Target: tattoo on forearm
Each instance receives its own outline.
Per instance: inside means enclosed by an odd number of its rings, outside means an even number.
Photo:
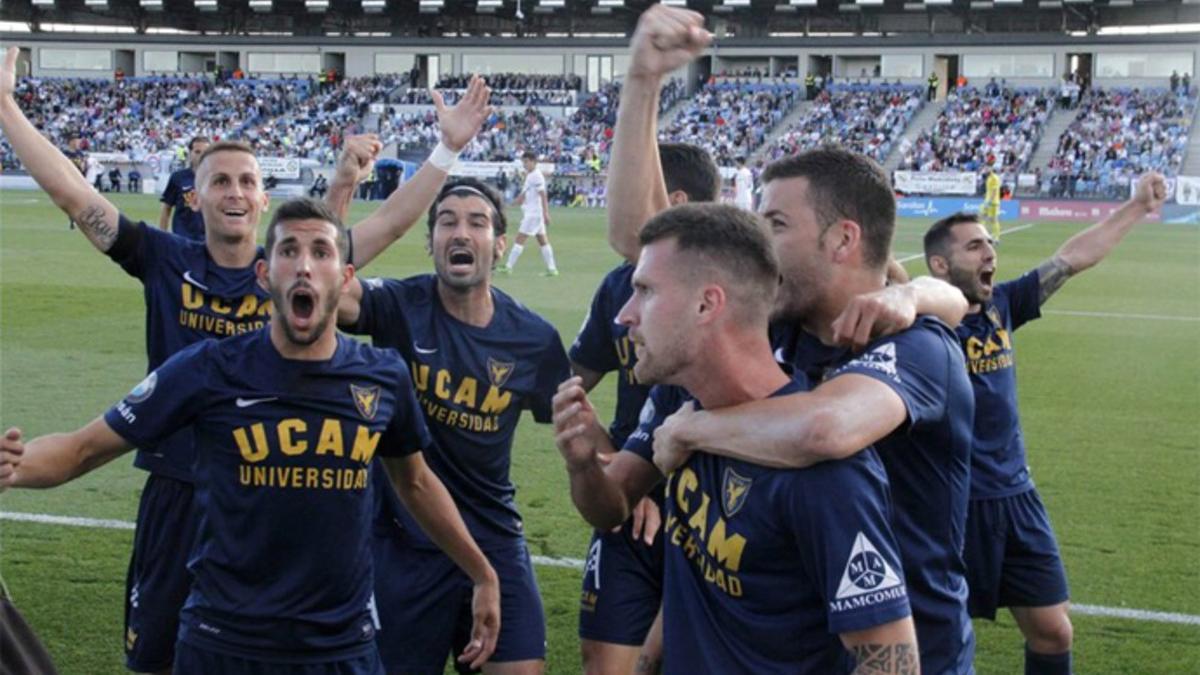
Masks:
[[[1040,303],[1044,303],[1052,295],[1061,288],[1072,275],[1073,271],[1068,263],[1056,255],[1040,264],[1037,269],[1039,275],[1040,289]]]
[[[76,222],[80,230],[102,251],[107,251],[115,242],[117,235],[117,228],[106,221],[104,208],[98,204],[92,204],[83,209],[76,217]]]
[[[899,643],[897,644],[864,644],[854,645],[851,650],[858,664],[854,672],[857,675],[916,675],[919,671],[919,661],[917,651],[913,643]]]
[[[661,661],[656,659],[652,659],[645,655],[640,655],[636,663],[634,671],[635,675],[656,675],[660,673]]]

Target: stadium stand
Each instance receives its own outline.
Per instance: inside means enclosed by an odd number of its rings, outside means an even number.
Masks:
[[[659,135],[660,140],[693,144],[709,149],[719,166],[733,166],[737,157],[747,157],[766,142],[770,133],[799,100],[800,88],[797,83],[780,80],[762,83],[735,80],[708,83],[697,92],[683,109]]]
[[[1171,178],[1178,174],[1184,159],[1197,102],[1195,92],[1178,87],[1176,92],[1166,89],[1094,89],[1085,95],[1071,124],[1058,140],[1056,153],[1040,176],[1040,191],[1053,196],[1096,196],[1114,199],[1126,198],[1132,180],[1145,171],[1156,170]]]
[[[851,150],[865,154],[882,163],[911,120],[924,104],[921,87],[886,84],[835,84],[819,94],[803,117],[790,125],[772,143],[767,155],[770,160],[829,144],[839,144]]]
[[[913,143],[900,146],[902,157],[899,168],[907,170],[934,171],[976,171],[990,165],[1001,173],[1018,173],[1026,168],[1053,108],[1053,91],[1028,88],[1011,88],[1002,84],[982,90],[970,86],[950,95],[946,105],[930,131],[921,133]]]

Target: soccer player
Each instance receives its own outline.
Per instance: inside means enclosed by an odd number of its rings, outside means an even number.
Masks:
[[[736,159],[737,167],[734,177],[734,186],[735,190],[734,203],[737,207],[750,211],[754,211],[753,198],[754,178],[751,169],[747,167],[745,158],[740,156]]]
[[[671,472],[660,473],[653,462],[653,429],[681,404],[720,408],[785,396],[808,388],[806,376],[789,377],[774,359],[766,330],[781,272],[762,223],[743,210],[714,203],[674,207],[652,218],[639,233],[643,248],[633,278],[634,294],[619,314],[639,355],[635,372],[640,382],[656,385],[641,415],[641,425],[606,468],[598,454],[612,450],[577,377],[563,384],[554,400],[556,442],[566,461],[573,499],[584,518],[600,529],[625,521],[634,503],[666,477],[666,569],[663,612],[664,662],[667,673],[847,673],[857,660],[859,673],[917,673],[916,643],[896,545],[890,529],[886,478],[875,452],[869,449],[850,458],[800,470],[774,469],[697,450]]]
[[[170,356],[196,341],[253,331],[266,325],[271,305],[269,294],[257,281],[254,263],[265,255],[257,243],[257,226],[268,201],[257,160],[249,146],[226,142],[211,145],[197,163],[196,200],[206,226],[205,242],[193,242],[126,219],[82,177],[69,160],[56,150],[22,114],[14,99],[16,47],[8,49],[0,76],[0,128],[31,175],[96,248],[144,284],[148,367],[152,372]],[[128,669],[138,672],[162,672],[171,669],[179,615],[190,585],[186,567],[197,525],[192,515],[192,430],[185,430],[152,446],[140,447],[133,464],[150,473],[141,495],[126,590],[125,643]],[[402,229],[380,219],[364,221],[355,229],[353,259],[361,268],[421,216],[446,176],[446,169],[427,163],[386,204],[397,221],[410,220]],[[446,109],[435,95],[444,144],[459,150],[474,136],[488,113],[485,85],[480,82],[453,109]],[[357,180],[371,165],[361,159],[378,150],[378,140],[366,139],[370,151],[344,154],[337,173]]]
[[[180,236],[199,241],[205,241],[203,217],[198,209],[196,198],[196,180],[195,170],[200,158],[211,143],[209,138],[202,136],[195,136],[188,143],[188,166],[172,173],[160,199],[163,204],[159,221],[159,228],[167,232],[169,226],[171,231]]]
[[[662,599],[662,539],[656,536],[660,522],[661,491],[657,490],[640,502],[631,519],[615,530],[595,530],[590,543],[582,583],[579,631],[584,668],[589,675],[632,672],[642,652],[646,661],[658,662],[660,656],[654,646],[643,648]],[[617,406],[609,431],[613,446],[619,448],[638,426],[638,417],[650,390],[638,382],[633,372],[637,357],[627,335],[627,328],[616,322],[617,314],[632,295],[635,258],[621,264],[606,275],[594,295],[587,318],[569,352],[573,372],[580,377],[583,390],[589,393],[608,372],[617,372]],[[719,192],[720,174],[709,153],[693,145],[664,143],[657,147],[670,204],[713,202]]]
[[[551,401],[558,384],[569,377],[569,364],[560,339],[553,325],[491,285],[493,264],[504,254],[506,223],[500,195],[480,181],[465,178],[452,181],[441,190],[429,212],[427,243],[436,273],[402,279],[354,279],[339,311],[339,325],[354,333],[370,335],[375,345],[396,348],[410,364],[419,399],[437,446],[427,455],[430,465],[448,486],[471,532],[503,580],[501,632],[494,655],[483,671],[502,674],[541,673],[545,656],[545,624],[544,613],[509,474],[514,436],[522,409],[530,409],[537,422],[551,422]],[[442,672],[448,653],[461,651],[465,625],[469,620],[469,580],[414,526],[411,514],[393,499],[381,501],[375,545],[377,605],[380,617],[379,647],[388,672]],[[384,208],[367,219],[391,217]],[[336,182],[334,189],[344,193],[347,187]]]
[[[1162,206],[1166,192],[1163,176],[1150,172],[1139,179],[1133,197],[1105,220],[1068,239],[1051,258],[1014,280],[995,284],[996,251],[985,228],[973,214],[957,214],[937,221],[925,235],[924,248],[929,271],[961,289],[970,303],[970,313],[956,331],[966,358],[976,401],[970,494],[965,554],[970,591],[969,606],[971,616],[994,619],[998,607],[1008,606],[1026,641],[1025,672],[1031,675],[1070,674],[1073,630],[1068,614],[1068,584],[1055,536],[1029,471],[1018,412],[1013,332],[1029,321],[1040,317],[1041,306],[1072,276],[1101,262],[1138,221]]]
[[[981,210],[983,222],[990,230],[995,241],[999,240],[1001,234],[999,216],[1001,196],[1001,180],[992,167],[986,167],[985,172],[985,198]]]
[[[553,277],[559,274],[546,230],[550,222],[550,215],[545,177],[538,167],[537,154],[527,149],[522,156],[522,163],[526,173],[522,189],[515,202],[522,207],[523,216],[513,245],[506,264],[497,270],[503,273],[511,273],[524,248],[525,243],[529,236],[535,236],[547,269],[543,276]]]
[[[222,673],[384,674],[373,640],[370,532],[373,512],[369,476],[373,457],[378,454],[400,498],[432,539],[468,573],[474,584],[474,628],[466,659],[483,662],[494,645],[499,619],[499,578],[470,536],[448,493],[421,456],[433,444],[413,392],[410,374],[396,352],[377,349],[337,333],[333,321],[340,295],[353,277],[345,228],[323,204],[301,198],[281,205],[267,229],[267,256],[255,261],[256,278],[270,293],[274,309],[268,327],[218,341],[208,340],[190,345],[169,358],[105,414],[74,432],[45,435],[24,444],[19,429],[9,428],[0,447],[0,487],[47,488],[67,482],[137,447],[155,447],[179,431],[195,433],[195,503],[200,524],[188,568],[194,579],[182,616],[173,670],[178,675]]]

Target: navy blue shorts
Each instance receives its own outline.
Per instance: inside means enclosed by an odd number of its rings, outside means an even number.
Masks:
[[[196,537],[198,522],[193,510],[193,484],[151,473],[140,497],[133,551],[127,573],[125,615],[125,643],[127,668],[137,672],[155,672],[170,668],[173,662],[181,610],[189,594],[191,580],[186,566]]]
[[[285,663],[265,661],[225,654],[202,648],[181,640],[176,646],[176,659],[172,675],[386,675],[377,653],[373,648],[367,655],[317,663]]]
[[[579,626],[580,639],[641,647],[661,605],[663,574],[663,538],[660,533],[651,546],[632,538],[632,521],[626,521],[618,532],[594,532],[588,552],[582,583]]]
[[[448,656],[460,654],[470,640],[472,621],[471,604],[474,588],[471,580],[442,551],[413,548],[401,537],[376,534],[373,538],[375,570],[375,604],[379,619],[376,641],[387,672],[392,675],[405,674],[443,673]],[[507,662],[545,659],[546,637],[545,616],[531,560],[525,543],[522,539],[509,546],[484,551],[501,581],[501,629],[491,662]]]
[[[970,500],[967,518],[964,558],[970,592],[968,606],[971,617],[994,619],[998,607],[1040,607],[1056,605],[1070,599],[1065,571],[1054,533],[1044,506],[1036,490],[1032,489],[1017,495],[996,499]]]

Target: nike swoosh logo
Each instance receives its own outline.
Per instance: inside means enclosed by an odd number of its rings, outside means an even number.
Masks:
[[[425,349],[421,347],[414,341],[413,345],[416,352],[420,354],[433,354],[437,352],[437,348],[429,349]]]
[[[278,397],[268,397],[252,399],[245,399],[240,397],[236,399],[236,406],[239,408],[244,408],[266,402],[278,400]]]
[[[207,286],[197,281],[191,276],[190,271],[186,271],[182,274],[185,281],[205,291],[209,290]]]

